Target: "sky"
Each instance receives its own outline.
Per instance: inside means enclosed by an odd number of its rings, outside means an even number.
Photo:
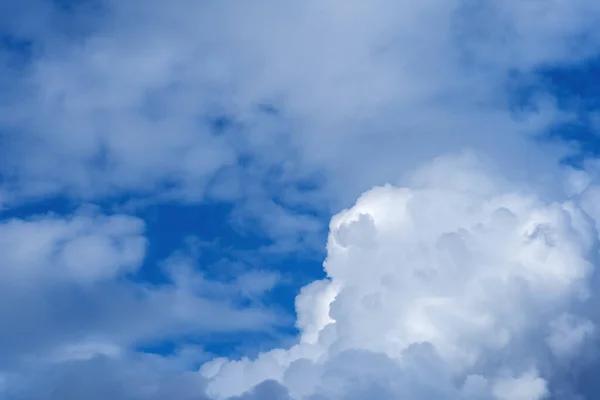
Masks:
[[[0,400],[360,400],[585,400],[598,398],[600,299],[600,4],[592,0],[420,0],[286,0],[211,1],[23,0],[0,3]]]

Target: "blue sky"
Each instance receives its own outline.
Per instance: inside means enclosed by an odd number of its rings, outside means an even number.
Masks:
[[[514,0],[486,3],[468,0],[434,1],[291,1],[255,0],[244,2],[72,0],[30,0],[0,4],[0,324],[0,400],[108,399],[127,400],[200,399],[211,400],[492,399],[496,400],[593,399],[598,395],[592,378],[597,370],[600,216],[599,153],[600,7],[591,0],[560,1]]]

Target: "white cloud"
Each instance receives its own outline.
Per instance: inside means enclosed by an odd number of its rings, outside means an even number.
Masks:
[[[164,271],[169,282],[162,284],[130,281],[127,277],[141,267],[146,253],[145,223],[140,219],[124,215],[104,215],[94,210],[83,209],[70,216],[46,215],[0,221],[0,321],[4,327],[0,333],[3,357],[0,361],[0,370],[12,371],[22,364],[48,363],[56,364],[77,360],[89,360],[99,355],[118,358],[122,352],[139,343],[172,339],[187,335],[205,335],[209,333],[265,332],[287,321],[286,316],[266,308],[261,302],[261,297],[277,284],[278,278],[276,274],[251,270],[239,275],[233,282],[223,282],[206,278],[198,269],[197,260],[183,254],[175,255],[164,262]]]
[[[33,217],[28,220],[12,219],[0,223],[0,264],[4,265],[0,273],[5,277],[4,282],[18,283],[24,279],[30,282],[34,280],[61,280],[87,282],[113,278],[115,276],[133,272],[142,264],[147,244],[143,235],[144,223],[139,219],[123,215],[105,216],[83,212],[68,219],[50,216]]]
[[[353,398],[472,399],[478,398],[540,400],[549,395],[555,374],[565,373],[566,360],[581,353],[594,333],[593,315],[586,312],[598,248],[598,232],[592,219],[573,202],[546,202],[534,194],[512,189],[475,159],[464,156],[458,159],[443,158],[414,174],[408,187],[381,186],[364,193],[352,208],[342,211],[331,220],[327,259],[323,265],[329,278],[306,287],[297,298],[298,325],[303,335],[298,345],[261,354],[256,360],[216,360],[203,366],[203,374],[209,380],[208,393],[218,398],[239,395],[264,380],[278,380],[294,398],[345,399]]]

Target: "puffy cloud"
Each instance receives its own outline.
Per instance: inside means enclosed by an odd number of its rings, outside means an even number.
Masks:
[[[3,357],[0,361],[0,371],[15,371],[23,364],[60,364],[64,362],[92,360],[99,355],[117,358],[128,349],[140,343],[170,339],[188,335],[202,336],[211,333],[264,332],[287,321],[286,316],[274,310],[267,309],[261,302],[261,297],[278,283],[278,275],[269,272],[247,271],[229,283],[207,278],[197,269],[197,261],[183,251],[162,262],[167,282],[159,284],[131,280],[144,261],[147,244],[144,234],[145,224],[141,219],[125,215],[105,215],[93,209],[83,209],[70,216],[42,215],[22,219],[14,218],[0,222],[0,319],[4,327],[0,333]]]
[[[0,222],[0,262],[3,266],[0,274],[7,276],[10,283],[36,280],[75,280],[83,282],[94,282],[98,280],[109,279],[115,276],[134,272],[142,264],[147,243],[143,235],[144,223],[139,219],[122,215],[110,216],[96,215],[83,213],[66,219],[52,216],[34,217],[27,220],[16,219]]]
[[[261,354],[256,360],[215,360],[203,365],[202,374],[209,380],[208,393],[219,399],[241,394],[267,379],[279,382],[294,399],[352,399],[366,398],[542,400],[558,389],[554,377],[567,372],[565,368],[578,368],[577,356],[589,346],[595,331],[595,317],[588,309],[598,251],[598,232],[594,221],[575,201],[549,202],[530,192],[514,189],[474,157],[441,158],[406,180],[406,186],[379,186],[363,194],[354,206],[332,217],[324,267],[328,278],[305,287],[297,298],[298,324],[302,334],[300,342],[289,349],[278,349]]]

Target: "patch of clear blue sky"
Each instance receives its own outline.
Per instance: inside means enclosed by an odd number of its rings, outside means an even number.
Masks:
[[[576,154],[564,160],[565,163],[576,167],[581,166],[584,160],[600,156],[600,139],[598,130],[600,125],[600,56],[576,65],[549,66],[541,69],[534,74],[526,77],[516,73],[511,81],[510,93],[514,109],[518,113],[519,109],[530,107],[535,96],[542,94],[550,94],[560,108],[573,114],[577,117],[571,121],[559,124],[542,136],[542,140],[555,140],[566,141],[574,144],[577,150]]]
[[[600,57],[599,57],[574,67],[552,68],[541,72],[545,85],[551,93],[555,95],[561,107],[577,111],[578,117],[576,122],[559,127],[552,133],[563,140],[576,141],[580,150],[580,155],[569,162],[578,164],[586,157],[597,157],[600,153],[600,142],[597,129],[600,128],[600,91]]]

